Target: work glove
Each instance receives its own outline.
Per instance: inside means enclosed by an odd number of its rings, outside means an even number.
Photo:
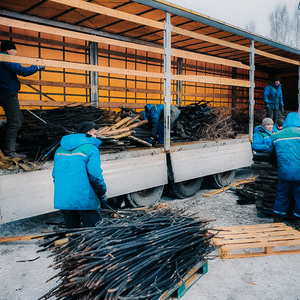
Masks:
[[[104,194],[101,198],[100,196],[100,200],[99,198],[101,204],[101,208],[104,209],[106,206],[108,202],[108,199],[106,195]]]
[[[41,71],[45,70],[45,66],[39,66],[39,70]]]
[[[156,138],[150,137],[147,139],[148,144],[149,143],[153,145],[151,146],[154,146],[156,142],[155,139]]]

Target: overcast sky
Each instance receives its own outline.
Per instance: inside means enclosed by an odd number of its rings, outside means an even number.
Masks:
[[[195,11],[213,18],[244,29],[247,24],[252,20],[256,26],[256,33],[268,37],[270,32],[269,17],[277,5],[286,3],[290,17],[293,17],[294,11],[298,6],[299,0],[167,0],[167,1]]]

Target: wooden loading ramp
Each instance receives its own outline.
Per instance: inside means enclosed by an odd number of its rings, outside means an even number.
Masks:
[[[214,228],[212,232],[217,233],[212,240],[213,244],[220,247],[220,257],[225,259],[232,258],[257,257],[261,256],[276,255],[300,253],[300,232],[283,223],[269,223],[271,224],[250,225],[226,227]]]

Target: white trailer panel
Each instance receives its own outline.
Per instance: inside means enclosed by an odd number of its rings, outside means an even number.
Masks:
[[[48,169],[44,170],[1,176],[0,179],[0,212],[1,216],[0,223],[4,223],[48,213],[54,211],[53,201],[54,189],[52,177],[52,169]]]
[[[107,185],[107,196],[112,197],[167,184],[167,169],[166,156],[162,149],[129,151],[112,154],[101,154],[101,159],[104,179]],[[54,211],[54,186],[52,176],[53,163],[47,163],[44,170],[20,173],[0,176],[0,224],[48,213]]]
[[[171,148],[170,156],[174,180],[175,183],[196,178],[219,173],[244,167],[249,167],[252,163],[252,152],[251,145],[248,139],[234,139],[232,140],[214,142],[200,142],[187,144]]]
[[[102,162],[103,175],[107,186],[107,197],[112,197],[142,190],[167,184],[168,183],[167,166],[165,153],[155,154],[156,155],[140,156],[134,157]]]

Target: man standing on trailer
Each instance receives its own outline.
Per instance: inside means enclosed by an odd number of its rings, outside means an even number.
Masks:
[[[52,174],[54,181],[54,207],[61,210],[67,228],[80,228],[82,219],[83,227],[93,227],[98,222],[102,220],[100,209],[104,207],[107,203],[106,190],[106,185],[103,178],[101,166],[99,148],[101,144],[100,140],[96,138],[97,131],[93,122],[82,122],[79,126],[76,134],[71,134],[63,137],[61,141],[61,147],[57,149],[54,159],[54,166]]]
[[[288,114],[286,119],[283,125],[283,129],[269,138],[271,142],[268,152],[272,153],[275,151],[276,153],[278,169],[278,181],[277,194],[274,206],[274,222],[282,222],[283,218],[287,215],[287,209],[293,196],[295,200],[294,211],[293,211],[295,218],[295,229],[300,230],[300,118],[297,112],[293,112]]]
[[[283,114],[284,110],[283,95],[282,93],[281,80],[279,77],[276,77],[273,82],[266,86],[264,90],[264,100],[267,111],[267,117],[271,118],[275,122],[279,121],[278,120],[278,113],[279,109]]]
[[[18,157],[22,159],[26,158],[26,155],[16,153],[16,140],[18,131],[20,128],[23,120],[23,116],[19,106],[18,97],[18,92],[20,89],[20,83],[18,79],[17,75],[26,76],[31,75],[35,73],[39,70],[44,70],[45,67],[33,65],[29,67],[23,67],[21,64],[17,63],[6,62],[0,61],[0,106],[4,109],[7,120],[7,127],[5,136],[2,148],[4,155],[14,158]],[[16,56],[17,52],[15,44],[11,40],[6,40],[1,42],[1,54]]]

